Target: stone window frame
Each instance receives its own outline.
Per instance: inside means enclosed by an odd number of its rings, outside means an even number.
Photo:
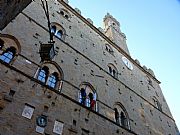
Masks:
[[[105,44],[105,50],[112,55],[114,55],[114,52],[112,48],[109,44]]]
[[[10,58],[10,60],[11,61],[7,62],[3,60],[0,60],[11,65],[17,58],[21,51],[21,46],[17,38],[11,35],[7,34],[0,34],[0,40],[2,44],[3,42],[3,44],[0,48],[0,54],[1,56],[6,53],[7,53],[9,49],[13,54],[12,53],[12,58]]]
[[[51,88],[58,90],[60,90],[62,86],[62,84],[61,84],[64,77],[63,71],[62,70],[58,64],[56,62],[52,61],[50,62],[45,62],[41,64],[39,68],[38,68],[36,73],[35,74],[34,78],[35,78],[42,83],[45,83],[43,84]],[[46,80],[44,81],[42,81],[39,79],[38,78],[41,72],[44,67],[45,67],[49,70],[44,72],[46,73],[46,75],[44,79]],[[56,74],[56,81],[53,86],[51,85],[49,85],[49,83],[50,77],[54,74]]]
[[[97,98],[97,93],[93,86],[89,83],[88,82],[84,82],[79,85],[78,98],[79,103],[80,103],[85,106],[91,109],[92,110],[96,111],[97,112],[98,111]],[[86,93],[85,102],[86,103],[82,103],[81,89],[84,88]],[[94,95],[93,99],[95,103],[93,108],[91,108],[91,103],[89,102],[91,102],[88,95],[89,93],[93,93],[93,97]]]
[[[115,68],[114,64],[110,63],[106,66],[108,66],[108,73],[115,78],[118,79],[118,71],[116,67]]]
[[[128,113],[125,108],[120,102],[116,102],[113,107],[114,107],[114,119],[117,124],[127,129],[131,130],[130,125],[130,119]],[[122,115],[123,117],[125,119],[122,119]]]
[[[52,22],[50,26],[51,26],[51,34],[57,38],[58,39],[65,41],[66,32],[64,28],[59,24],[55,22]],[[58,33],[62,34],[61,35],[61,37],[58,37]],[[54,31],[52,27],[54,27],[55,30]]]

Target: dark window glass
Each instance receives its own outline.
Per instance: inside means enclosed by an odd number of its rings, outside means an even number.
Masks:
[[[110,75],[112,72],[112,68],[110,66],[109,69]]]
[[[59,12],[61,13],[59,14],[64,15],[64,12],[62,11]]]
[[[65,18],[68,19],[69,18],[68,15],[65,15]]]

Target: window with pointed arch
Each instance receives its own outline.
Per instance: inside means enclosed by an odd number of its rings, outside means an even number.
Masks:
[[[16,49],[13,47],[9,47],[11,48],[7,48],[0,56],[0,60],[4,61],[6,63],[10,63],[13,59],[16,53]]]
[[[110,74],[117,79],[118,77],[118,73],[117,69],[113,64],[109,63],[108,65],[108,69]]]
[[[21,51],[21,47],[19,42],[14,36],[6,34],[0,34],[0,61],[2,61],[9,64],[13,64],[12,63]]]
[[[96,103],[97,95],[94,88],[88,83],[83,83],[80,85],[79,98],[79,102],[83,105],[90,108],[92,110],[97,111],[97,107]]]
[[[63,27],[56,23],[51,23],[51,34],[59,39],[64,40],[65,36],[65,31]]]
[[[105,44],[105,50],[111,54],[113,54],[114,53],[112,47],[111,48],[109,44]]]
[[[153,101],[156,108],[160,111],[162,111],[162,106],[156,97],[153,97]]]
[[[46,63],[42,64],[42,68],[39,68],[35,76],[37,79],[46,85],[52,88],[56,89],[60,89],[60,88],[62,85],[63,74],[61,68],[57,66],[59,65],[55,64],[52,64],[56,62],[51,62],[53,63]]]
[[[127,112],[124,107],[121,103],[116,103],[114,106],[114,114],[115,122],[119,125],[125,128],[130,130],[130,126],[129,117]]]

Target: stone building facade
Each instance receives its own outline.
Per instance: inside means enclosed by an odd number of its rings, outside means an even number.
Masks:
[[[72,135],[117,135],[121,134],[128,135],[176,135],[178,130],[159,85],[160,83],[156,78],[152,70],[140,65],[139,61],[131,58],[126,42],[126,35],[120,31],[120,23],[112,16],[108,13],[104,18],[105,28],[96,28],[91,19],[85,19],[78,8],[74,9],[68,4],[68,1],[57,0],[48,0],[51,34],[53,35],[55,55],[53,59],[43,61],[39,53],[39,49],[42,44],[48,43],[49,39],[47,20],[43,10],[41,0],[27,1],[20,0],[10,1],[5,0],[1,1],[0,42],[0,135],[34,135],[38,134],[51,135],[55,134]]]

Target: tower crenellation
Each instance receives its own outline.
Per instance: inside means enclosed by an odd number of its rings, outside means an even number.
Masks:
[[[105,35],[111,39],[116,45],[122,49],[128,54],[130,55],[126,42],[126,36],[125,34],[121,32],[120,25],[120,24],[113,16],[108,13],[107,14],[106,16],[105,14],[104,20],[103,18],[105,29],[104,27],[105,33]]]

